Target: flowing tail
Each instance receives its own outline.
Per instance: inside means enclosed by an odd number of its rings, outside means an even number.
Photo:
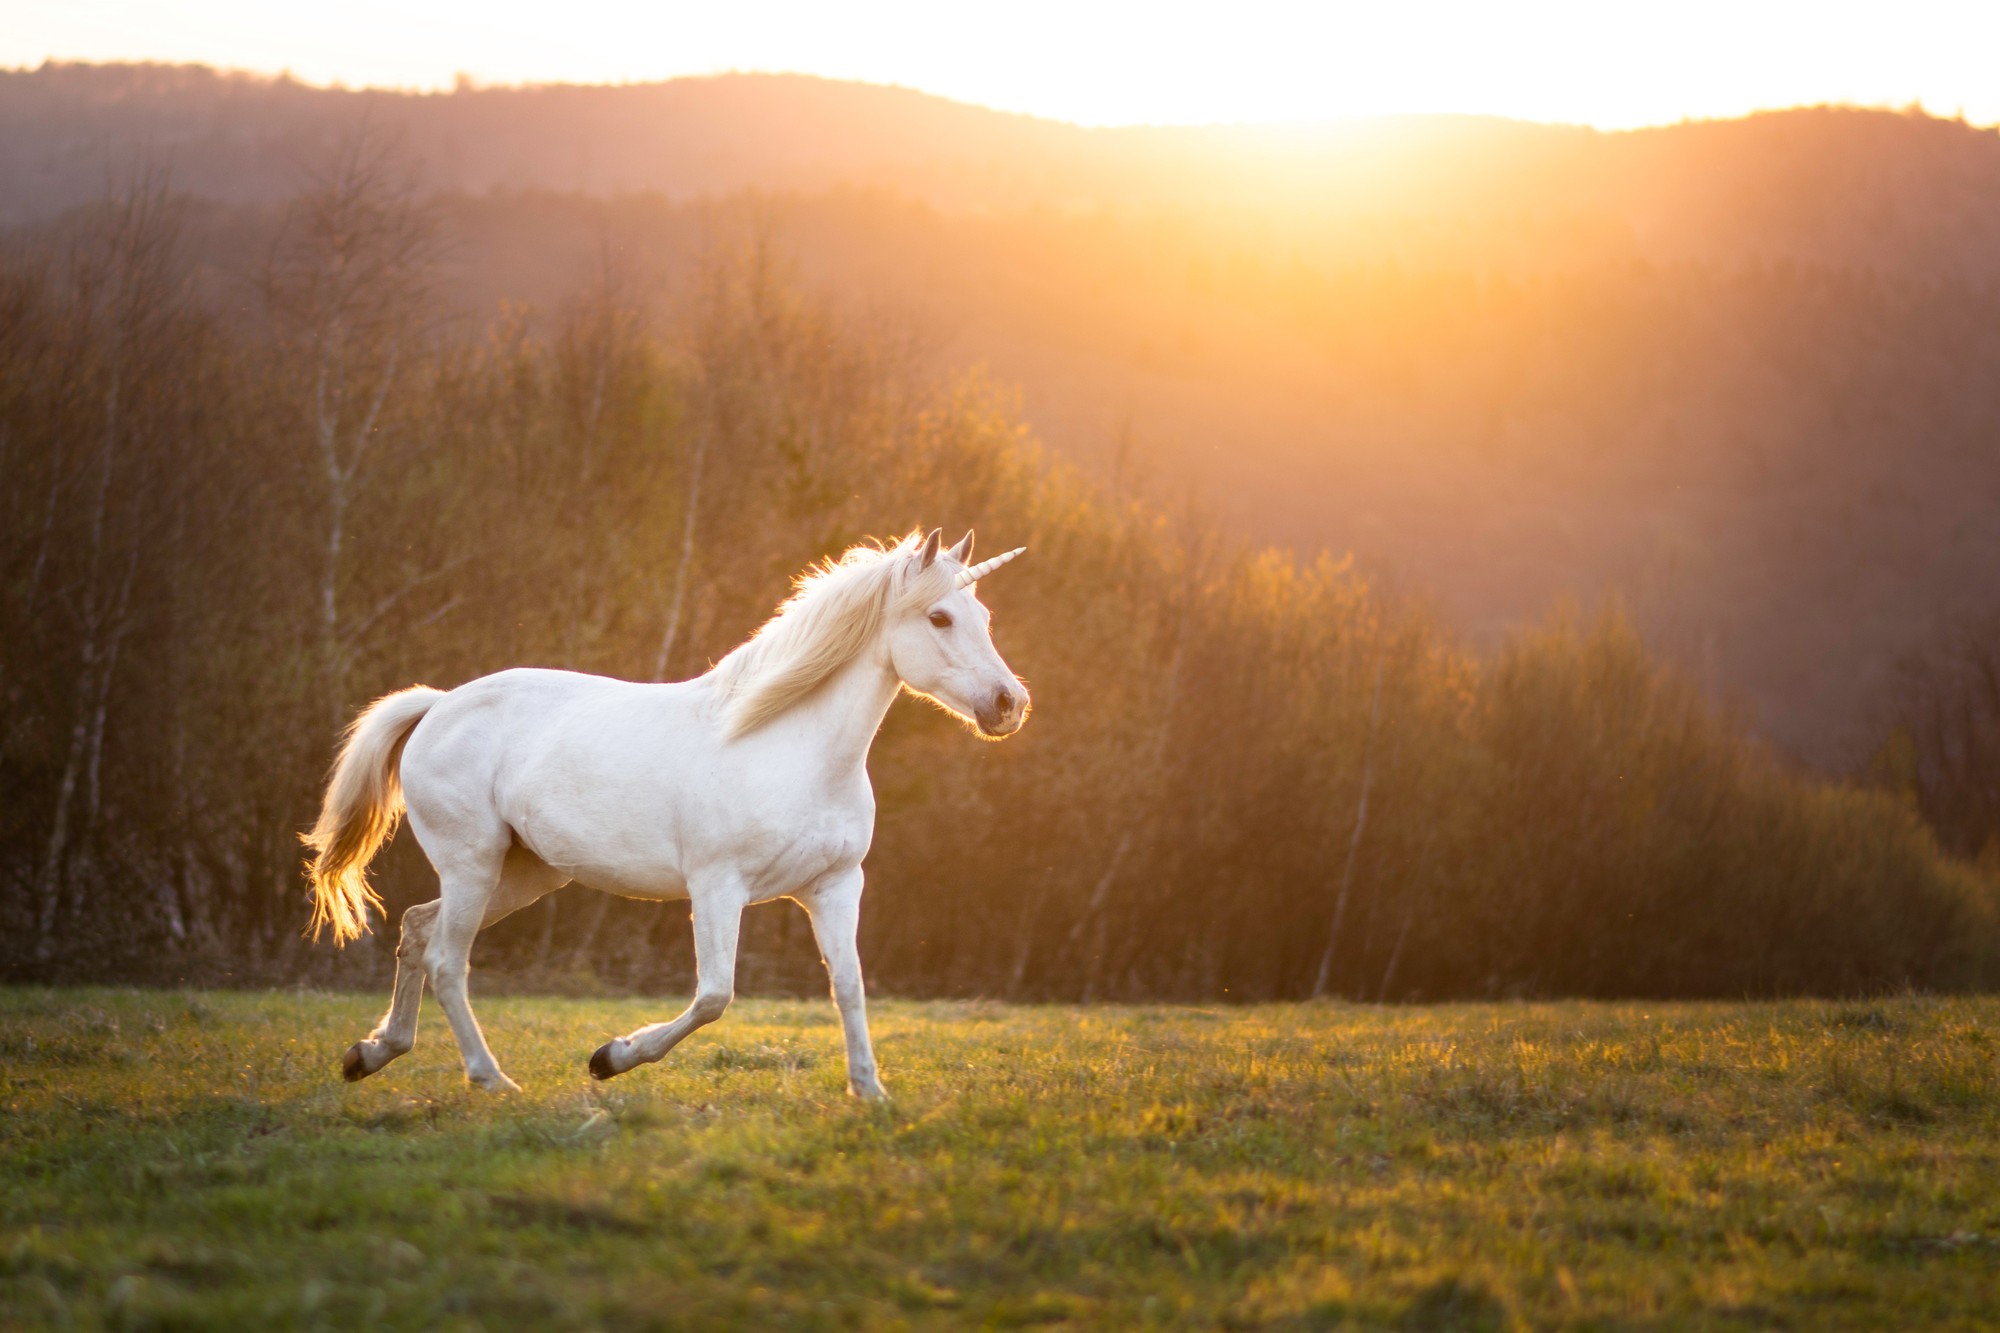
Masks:
[[[392,834],[405,809],[398,770],[402,747],[412,729],[445,692],[417,685],[383,697],[366,709],[345,731],[315,828],[302,839],[315,853],[308,866],[313,908],[310,933],[315,940],[330,926],[335,943],[341,946],[369,931],[368,910],[383,905],[365,877],[368,863]]]

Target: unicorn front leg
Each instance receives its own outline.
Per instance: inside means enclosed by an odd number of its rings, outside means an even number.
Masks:
[[[834,1000],[841,1018],[847,1055],[850,1094],[866,1100],[884,1100],[887,1095],[880,1082],[867,1023],[865,991],[857,948],[859,910],[864,880],[863,871],[858,866],[799,898],[809,915],[829,977]]]
[[[689,1007],[671,1022],[648,1025],[597,1048],[588,1063],[592,1078],[604,1081],[642,1064],[660,1060],[691,1033],[721,1017],[733,999],[740,921],[747,900],[739,881],[731,880],[717,886],[690,885],[690,904],[697,964],[697,992]]]

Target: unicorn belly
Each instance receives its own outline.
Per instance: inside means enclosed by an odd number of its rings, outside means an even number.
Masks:
[[[593,862],[586,862],[572,866],[559,866],[575,884],[618,896],[636,899],[667,901],[686,900],[691,896],[685,878],[664,874],[656,867],[643,868]]]
[[[735,883],[746,902],[761,902],[800,892],[827,876],[848,871],[861,862],[872,842],[872,802],[858,807],[838,800],[799,798],[772,802],[748,817],[686,793],[672,802],[632,785],[606,798],[523,811],[514,824],[517,837],[528,849],[579,884],[622,896],[652,899],[685,899],[692,884]]]

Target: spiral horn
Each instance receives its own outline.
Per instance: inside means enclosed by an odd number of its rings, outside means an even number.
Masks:
[[[963,570],[958,574],[955,586],[960,589],[969,586],[1024,553],[1027,548],[1023,547],[1012,550]]]

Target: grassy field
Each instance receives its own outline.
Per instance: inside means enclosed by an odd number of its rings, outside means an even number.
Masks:
[[[2000,1283],[2000,1001],[1906,998],[1871,1003],[1470,1005],[1405,1010],[1313,1005],[1245,1009],[1012,1007],[974,1003],[878,1003],[874,1023],[892,1105],[867,1107],[844,1096],[838,1032],[828,1003],[747,1000],[661,1065],[593,1086],[583,1063],[598,1041],[675,1007],[663,1002],[495,998],[480,1005],[490,1040],[526,1094],[502,1100],[467,1090],[434,1007],[416,1052],[367,1083],[342,1085],[335,1060],[380,1007],[373,995],[0,990],[0,1321],[8,1327],[206,1328],[1222,1327],[1455,1329],[1992,1327]]]

